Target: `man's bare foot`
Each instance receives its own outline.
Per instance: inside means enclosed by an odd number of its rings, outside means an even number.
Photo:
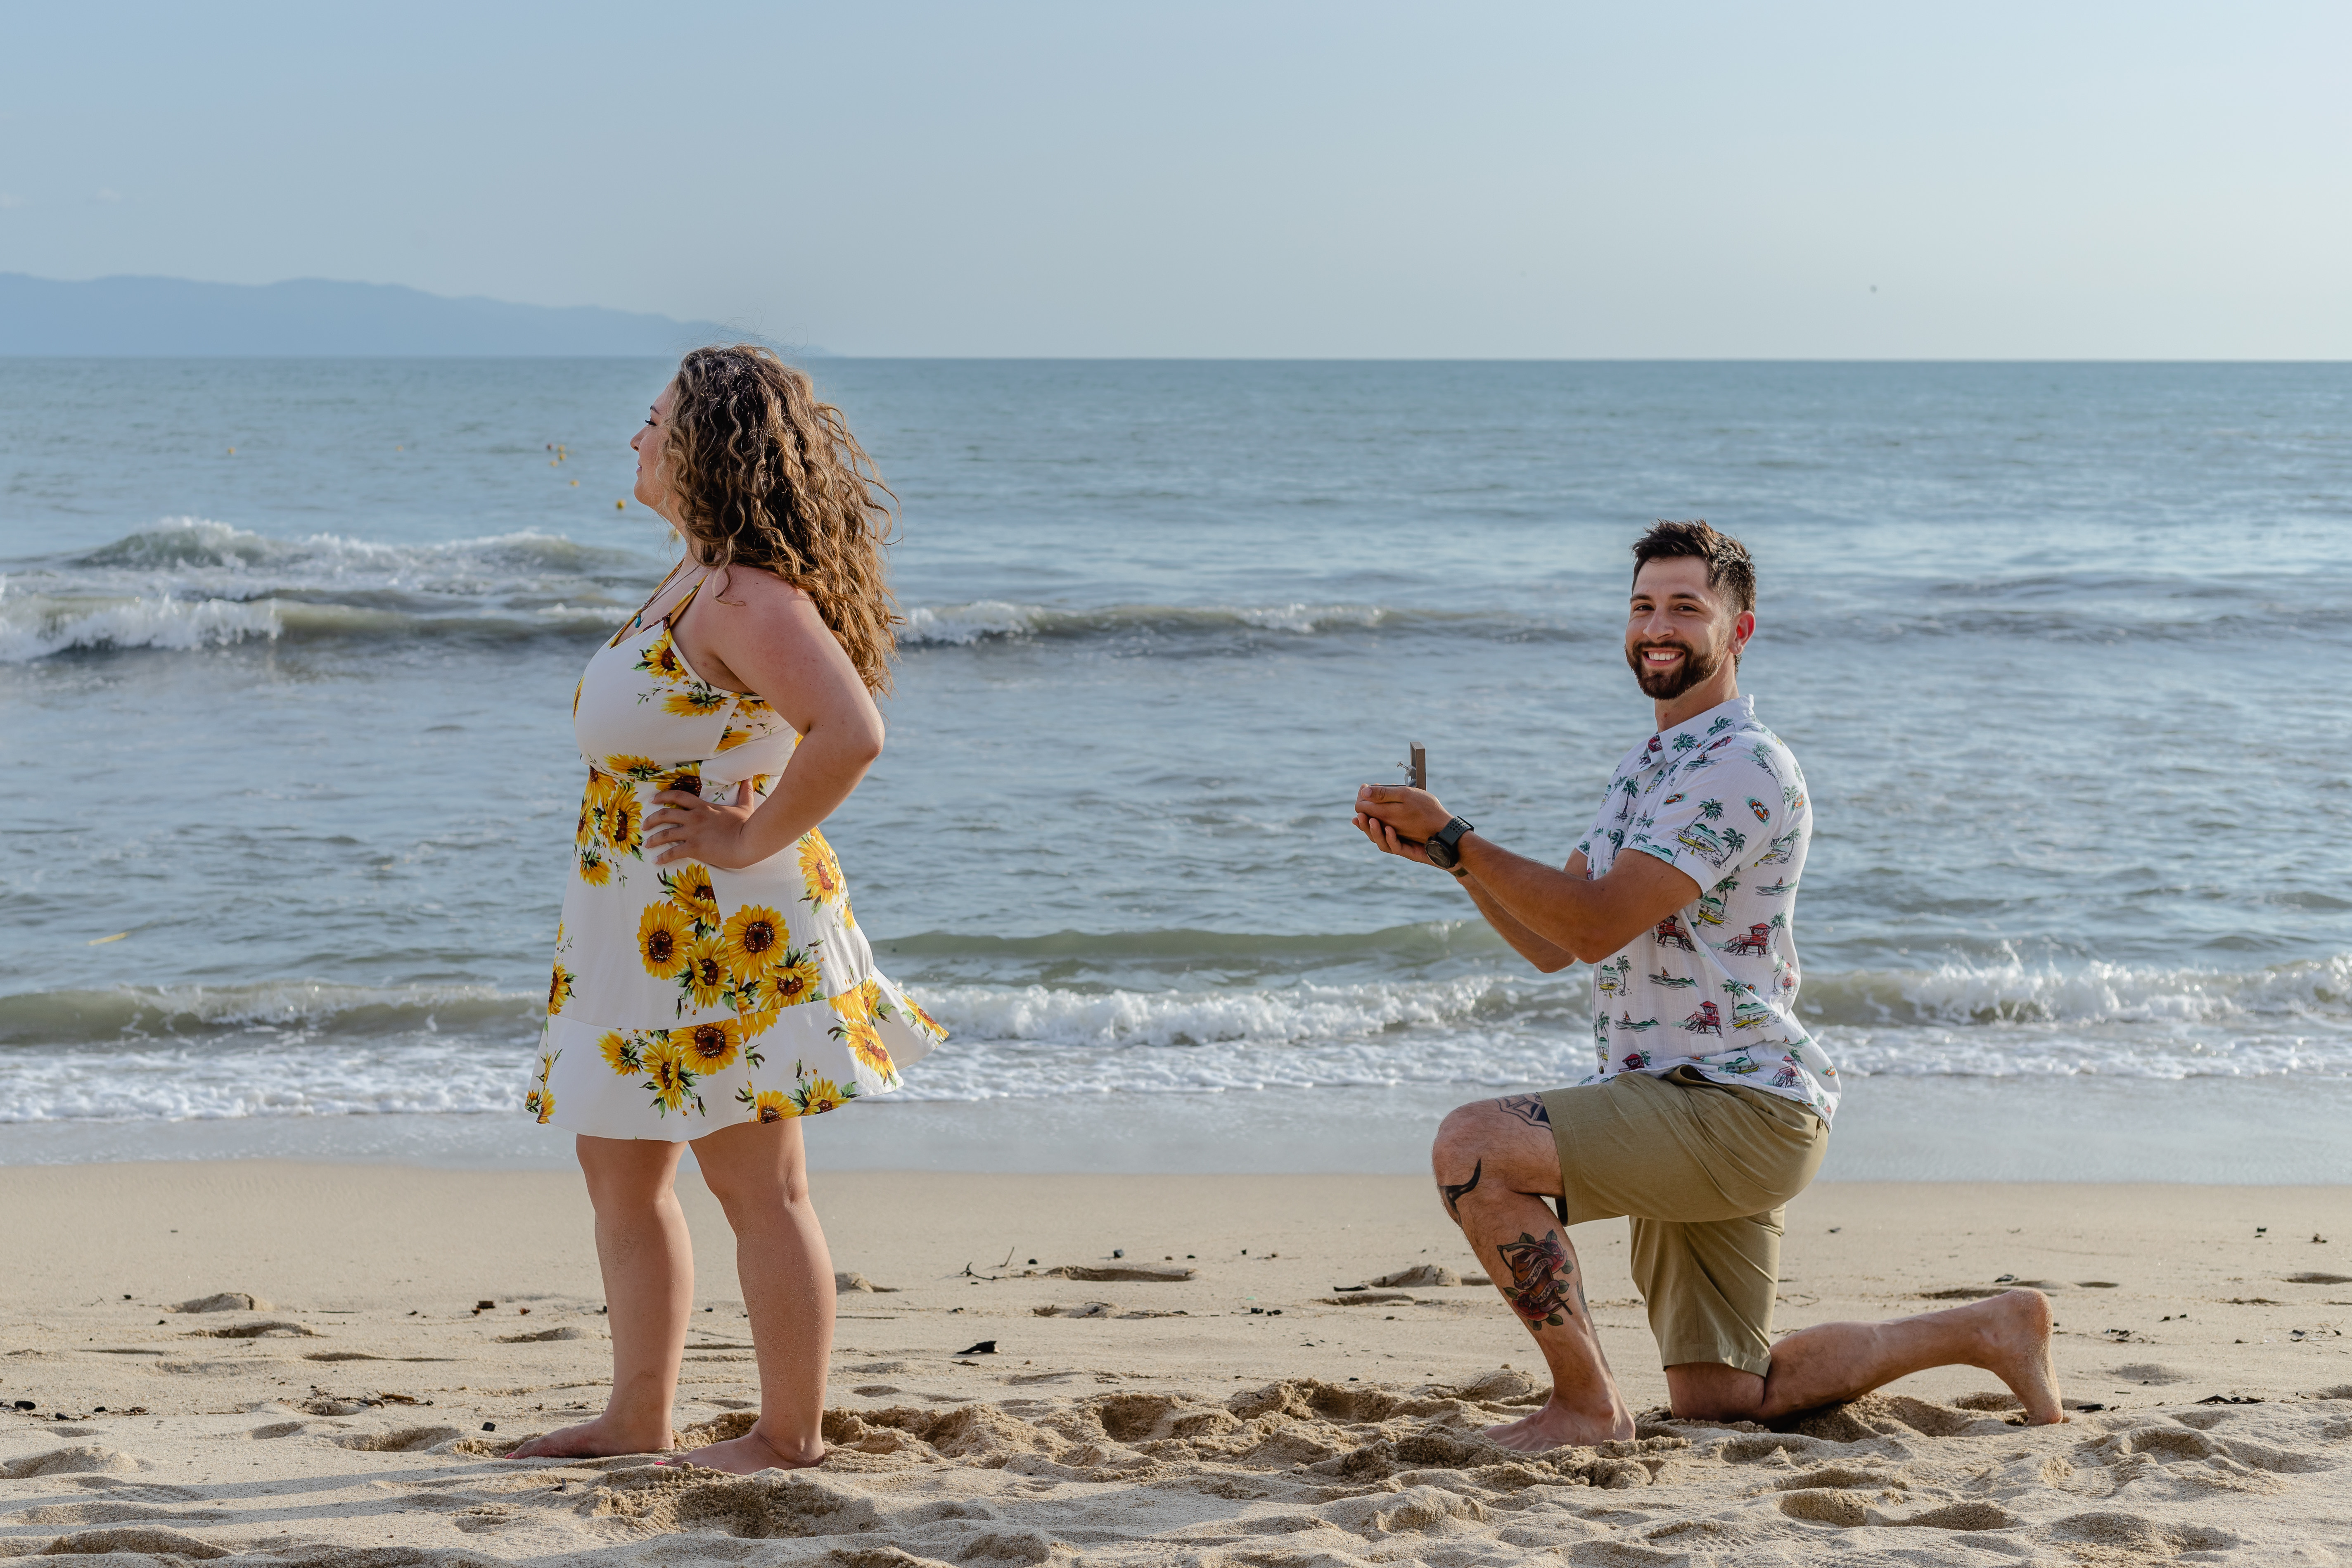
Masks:
[[[2042,1425],[2066,1422],[2051,1351],[2053,1317],[2048,1299],[2039,1290],[2018,1288],[1979,1304],[1986,1318],[1978,1332],[1986,1348],[1976,1363],[1999,1376],[2023,1404],[2028,1425]]]
[[[756,1425],[751,1431],[737,1438],[709,1445],[687,1453],[680,1461],[735,1474],[750,1474],[768,1468],[808,1468],[821,1463],[825,1452],[821,1440],[811,1439],[805,1446],[782,1447],[770,1441]]]
[[[1485,1436],[1497,1446],[1517,1451],[1534,1453],[1568,1446],[1588,1446],[1605,1441],[1633,1438],[1636,1430],[1631,1414],[1619,1405],[1604,1415],[1574,1411],[1553,1399],[1533,1414],[1519,1420],[1485,1429]]]
[[[547,1458],[596,1458],[664,1451],[674,1442],[666,1426],[660,1430],[625,1426],[606,1414],[591,1421],[554,1431],[525,1441],[504,1457],[510,1459]]]

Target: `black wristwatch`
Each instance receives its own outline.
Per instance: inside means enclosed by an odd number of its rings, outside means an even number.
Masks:
[[[1474,825],[1460,816],[1451,816],[1443,828],[1424,842],[1424,852],[1432,863],[1441,868],[1453,870],[1459,862],[1458,842],[1463,836],[1475,830]]]

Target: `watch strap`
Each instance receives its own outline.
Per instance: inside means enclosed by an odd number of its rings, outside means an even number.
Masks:
[[[1450,871],[1454,869],[1459,861],[1458,842],[1464,836],[1475,830],[1475,825],[1457,816],[1449,818],[1444,826],[1424,842],[1424,850],[1435,865]]]

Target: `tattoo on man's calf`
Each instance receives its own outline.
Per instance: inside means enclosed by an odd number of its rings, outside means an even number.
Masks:
[[[1440,1184],[1441,1194],[1449,1211],[1458,1220],[1458,1200],[1476,1188],[1483,1173],[1483,1158],[1475,1166],[1471,1176],[1464,1183],[1457,1184]]]
[[[1574,1266],[1558,1232],[1549,1232],[1541,1240],[1523,1232],[1517,1242],[1501,1244],[1497,1249],[1508,1277],[1508,1283],[1497,1282],[1507,1301],[1531,1329],[1563,1325],[1574,1314],[1566,1294],[1572,1286]]]

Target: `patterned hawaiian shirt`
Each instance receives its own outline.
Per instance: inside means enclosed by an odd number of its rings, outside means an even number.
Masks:
[[[1701,896],[1594,967],[1593,993],[1596,1070],[1582,1081],[1592,1085],[1625,1070],[1658,1074],[1688,1065],[1713,1081],[1750,1087],[1808,1103],[1826,1122],[1833,1116],[1841,1093],[1835,1068],[1796,1017],[1800,974],[1794,935],[1797,888],[1808,849],[1812,817],[1802,774],[1790,750],[1754,717],[1753,698],[1739,698],[1709,710],[1636,747],[1618,764],[1593,826],[1580,845],[1591,879],[1603,876],[1624,849],[1658,858],[1694,879]]]

